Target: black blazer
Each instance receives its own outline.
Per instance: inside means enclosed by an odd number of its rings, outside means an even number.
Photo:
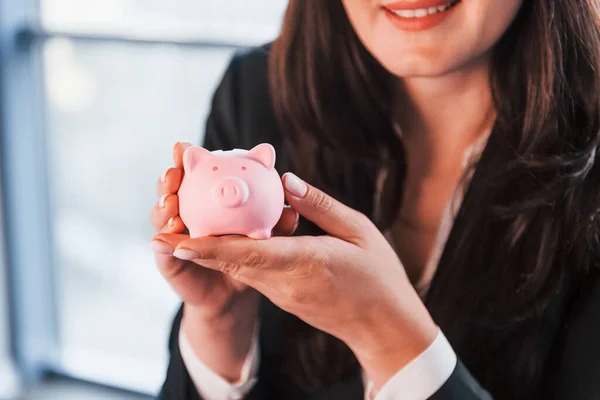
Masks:
[[[267,59],[268,47],[262,47],[234,57],[214,95],[211,112],[207,120],[206,133],[203,145],[210,150],[238,148],[250,148],[262,142],[268,142],[276,146],[278,157],[276,169],[281,172],[290,170],[289,155],[285,153],[272,110],[267,82]],[[564,318],[564,323],[546,327],[543,335],[549,338],[558,337],[550,349],[552,356],[543,370],[550,371],[539,389],[539,398],[550,399],[600,400],[600,274],[595,270],[590,273],[585,290],[579,290],[561,301],[569,301],[570,306]],[[326,399],[363,400],[364,390],[359,371],[334,385],[315,393],[307,393],[293,384],[278,371],[278,366],[268,362],[269,356],[277,351],[276,344],[281,331],[280,323],[285,312],[263,298],[261,309],[261,329],[260,333],[261,363],[258,382],[247,398],[251,400],[264,399]],[[178,336],[182,312],[180,308],[174,321],[169,342],[170,358],[166,379],[159,395],[159,399],[178,400],[200,400],[199,396],[186,370],[179,351]],[[473,378],[478,374],[460,361],[460,354],[457,354],[459,361],[452,375],[439,391],[432,396],[432,400],[448,400],[493,399],[492,395]],[[460,212],[446,246],[451,246],[454,232],[460,230],[464,220]],[[558,326],[567,326],[557,334]],[[439,268],[443,268],[443,256]],[[477,184],[475,175],[472,184]]]

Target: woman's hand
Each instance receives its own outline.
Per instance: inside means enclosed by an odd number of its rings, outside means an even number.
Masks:
[[[191,345],[197,355],[214,370],[227,379],[236,380],[249,348],[253,330],[257,318],[260,294],[246,284],[218,271],[199,267],[192,262],[176,258],[172,255],[176,244],[190,238],[185,233],[187,229],[179,216],[177,193],[183,178],[182,158],[184,150],[191,145],[187,143],[177,143],[173,150],[174,166],[167,169],[157,183],[157,192],[159,200],[152,210],[151,221],[157,232],[169,233],[169,241],[153,240],[151,246],[155,253],[156,261],[161,273],[185,303],[184,310],[183,324]],[[298,216],[294,210],[287,207],[274,230],[274,234],[290,234],[295,230]],[[211,346],[202,345],[209,342]]]
[[[308,236],[287,238],[277,237],[267,240],[254,240],[242,237],[201,238],[181,241],[168,234],[158,234],[157,238],[176,245],[175,257],[192,261],[211,270],[222,272],[237,281],[255,288],[284,310],[294,314],[308,323],[345,341],[354,352],[376,387],[380,387],[399,370],[423,352],[435,339],[437,327],[412,286],[397,256],[385,238],[366,216],[345,206],[317,189],[308,185],[292,174],[285,174],[284,179],[287,200],[291,207],[324,230],[328,235],[317,237]]]

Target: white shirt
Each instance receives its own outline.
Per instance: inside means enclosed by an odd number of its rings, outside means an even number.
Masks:
[[[373,384],[363,372],[363,379],[365,390],[365,400],[426,400],[442,387],[456,367],[457,357],[442,331],[438,330],[435,340],[423,353],[393,376],[379,391],[375,392]],[[258,338],[258,323],[254,333],[250,350],[243,365],[240,380],[234,383],[230,383],[203,364],[195,354],[189,343],[184,329],[180,329],[179,342],[181,355],[188,372],[201,397],[205,400],[240,400],[252,389],[257,380],[260,358]],[[441,255],[472,174],[472,168],[471,173],[457,189],[447,205],[440,225],[435,245],[420,280],[415,286],[418,293],[424,298],[438,265]],[[489,136],[489,131],[467,149],[463,161],[463,168],[473,164],[478,160]],[[386,231],[385,236],[393,246],[390,233]]]

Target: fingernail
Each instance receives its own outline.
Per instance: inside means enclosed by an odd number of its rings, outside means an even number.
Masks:
[[[180,259],[185,260],[190,260],[199,259],[200,257],[201,256],[197,253],[191,250],[185,249],[178,249],[173,252],[173,256]]]
[[[286,189],[293,195],[301,198],[305,196],[307,192],[308,188],[306,184],[298,177],[294,174],[289,172],[285,174],[285,181],[284,179]]]
[[[173,253],[173,247],[167,243],[159,240],[152,240],[150,244],[150,246],[155,253],[163,254],[168,255],[172,255]]]
[[[173,167],[168,167],[168,169],[167,167],[161,176],[161,182],[166,182],[166,178],[168,173],[172,168]]]
[[[170,217],[167,223],[167,225],[170,227],[174,227],[175,223],[174,217]]]
[[[164,208],[165,206],[165,202],[167,197],[171,195],[169,194],[163,194],[159,200],[159,206],[160,208]]]

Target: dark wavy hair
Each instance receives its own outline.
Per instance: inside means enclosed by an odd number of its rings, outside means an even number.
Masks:
[[[497,118],[483,157],[488,164],[476,170],[478,185],[470,188],[461,211],[469,210],[461,230],[452,236],[443,257],[448,266],[435,277],[426,302],[433,317],[445,332],[464,364],[478,372],[477,379],[498,399],[533,398],[543,378],[541,372],[550,344],[537,337],[542,324],[558,322],[543,317],[585,273],[598,253],[597,216],[600,205],[600,167],[594,161],[600,136],[600,34],[596,3],[591,0],[525,0],[515,20],[493,49],[491,79]],[[288,145],[294,149],[293,167],[301,176],[372,218],[381,229],[389,228],[400,208],[405,169],[403,144],[392,128],[392,76],[371,56],[358,39],[339,0],[290,0],[281,33],[270,49],[269,78],[274,108]],[[357,360],[342,342],[289,316],[285,338],[285,368],[297,383],[308,388],[326,385],[357,369]],[[319,234],[314,226],[302,225],[299,233]],[[380,192],[376,190],[379,173],[386,177]],[[493,334],[499,341],[488,341]]]

